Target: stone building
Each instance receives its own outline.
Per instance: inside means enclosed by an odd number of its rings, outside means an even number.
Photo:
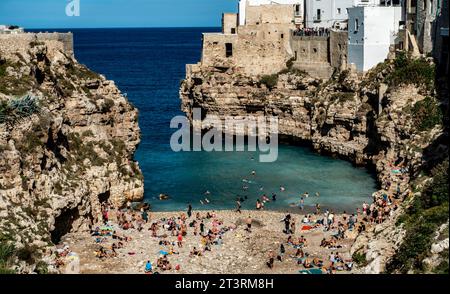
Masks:
[[[297,27],[295,22],[303,22],[303,18],[297,19],[303,10],[302,0],[286,0],[274,2],[261,0],[259,1],[248,0],[240,2],[239,14],[225,13],[222,18],[222,33],[203,33],[203,46],[200,67],[213,67],[221,69],[233,68],[247,75],[271,74],[279,71],[286,67],[286,63],[293,55],[290,45],[290,32]],[[245,8],[241,7],[245,4]]]
[[[212,67],[224,72],[229,69],[250,76],[257,76],[277,73],[287,67],[288,61],[295,68],[303,70],[316,77],[329,78],[336,69],[345,69],[350,65],[360,72],[364,72],[386,59],[394,49],[405,49],[415,52],[416,56],[428,52],[433,48],[435,57],[443,60],[442,65],[448,68],[448,15],[444,15],[443,11],[448,11],[447,0],[427,0],[423,1],[405,0],[332,0],[328,1],[316,0],[240,0],[239,5],[239,13],[223,13],[221,33],[203,33],[203,45],[201,62],[194,66],[188,66],[188,72],[200,67]],[[423,10],[418,2],[426,4],[433,18],[417,13]],[[314,19],[314,13],[322,17]],[[432,19],[431,23],[426,22]]]
[[[449,17],[448,0],[405,0],[404,5],[405,31],[405,50],[412,51],[415,55],[420,54],[431,55],[437,60],[439,67],[443,69],[448,73],[449,54],[448,51],[448,23]]]

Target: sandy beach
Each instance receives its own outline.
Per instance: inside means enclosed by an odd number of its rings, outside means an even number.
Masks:
[[[115,249],[117,256],[100,258],[95,255],[99,247],[111,248],[112,244],[118,242],[110,236],[92,236],[88,232],[67,234],[62,241],[62,245],[79,256],[79,273],[144,273],[146,261],[152,262],[153,272],[166,273],[256,273],[294,274],[305,268],[302,264],[298,264],[297,249],[287,243],[288,235],[295,240],[302,236],[307,240],[302,249],[310,261],[316,258],[323,260],[325,268],[330,265],[330,255],[337,252],[342,259],[347,261],[351,260],[350,249],[356,235],[356,228],[352,231],[346,231],[345,238],[338,240],[336,244],[339,248],[328,248],[320,246],[322,239],[330,239],[332,235],[337,234],[337,225],[340,220],[344,223],[342,215],[336,215],[333,228],[325,232],[323,225],[313,229],[306,229],[309,225],[300,223],[305,214],[291,213],[292,219],[296,224],[295,232],[291,234],[283,233],[285,213],[269,211],[244,211],[240,213],[230,210],[214,212],[215,217],[203,220],[207,231],[212,228],[214,222],[219,221],[218,228],[232,228],[222,234],[222,245],[211,244],[211,251],[201,252],[202,256],[189,256],[194,247],[202,251],[201,236],[195,236],[193,227],[187,226],[187,233],[183,238],[182,247],[177,247],[177,236],[172,236],[168,230],[160,228],[156,237],[152,237],[150,229],[152,222],[161,222],[171,217],[179,217],[182,212],[151,212],[147,223],[143,225],[142,230],[134,229],[123,230],[116,224],[113,210],[108,224],[121,236],[126,236],[132,240],[122,242],[123,248]],[[163,270],[156,268],[157,260],[165,252],[170,252],[171,245],[166,246],[159,243],[164,240],[173,243],[173,250],[177,253],[166,255],[171,266],[171,270]],[[271,250],[276,258],[272,270],[266,265]],[[285,251],[280,262],[278,258],[281,243],[285,245]],[[248,216],[252,219],[251,232],[246,231]],[[193,211],[193,216],[185,221],[189,223],[195,219],[197,211]],[[199,211],[202,217],[206,217],[207,211]],[[335,272],[350,273],[351,271],[343,270]],[[317,219],[323,217],[319,215]]]

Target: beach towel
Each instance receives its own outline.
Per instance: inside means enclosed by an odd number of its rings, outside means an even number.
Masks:
[[[313,227],[308,225],[304,225],[306,226],[302,226],[301,230],[309,230],[313,229]]]
[[[321,269],[315,268],[312,269],[302,270],[299,271],[300,274],[323,274]]]
[[[165,251],[161,250],[160,249],[159,254],[164,255],[168,255],[169,253]]]

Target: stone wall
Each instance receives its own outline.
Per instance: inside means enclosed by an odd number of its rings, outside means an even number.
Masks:
[[[347,61],[348,59],[347,55],[348,49],[347,51],[348,45],[348,31],[338,31],[332,30],[330,33],[329,50],[330,48],[330,63],[333,68],[345,69],[347,65]]]
[[[325,36],[295,36],[291,35],[291,45],[293,52],[294,58],[296,58],[294,62],[294,67],[305,71],[314,76],[321,78],[329,78],[333,71],[330,65],[330,60],[329,55],[330,51],[329,42],[329,38]]]
[[[238,34],[219,34],[215,33],[203,35],[203,47],[201,63],[202,67],[238,68],[244,73],[248,75],[253,75],[270,74],[275,73],[285,68],[286,62],[292,55],[292,51],[290,48],[289,35],[293,25],[281,24],[265,24],[261,25],[240,26],[238,29]],[[230,53],[227,56],[227,45]]]
[[[33,42],[45,42],[49,46],[56,49],[59,49],[69,55],[73,55],[73,34],[69,32],[70,33],[29,33],[0,35],[0,50],[3,54],[14,53],[22,53],[29,48],[29,44]]]
[[[420,50],[425,54],[432,52],[433,48],[433,39],[436,29],[434,23],[436,18],[437,4],[439,0],[433,0],[435,1],[427,0],[417,1],[417,17],[416,22],[417,36]]]
[[[246,11],[246,25],[272,24],[291,24],[294,19],[294,5],[276,5],[268,4],[270,5],[247,6]]]

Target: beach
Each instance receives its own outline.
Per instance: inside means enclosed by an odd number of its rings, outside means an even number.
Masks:
[[[111,236],[100,236],[101,242],[96,242],[97,237],[87,233],[72,233],[65,236],[61,244],[79,256],[79,273],[122,273],[131,274],[144,273],[146,262],[150,261],[153,266],[153,272],[164,273],[186,273],[190,274],[199,273],[224,273],[231,274],[250,273],[294,274],[306,268],[298,264],[297,249],[287,243],[288,236],[292,236],[294,241],[303,236],[307,243],[301,248],[311,262],[315,257],[323,261],[324,268],[330,265],[330,255],[337,252],[344,261],[351,261],[350,249],[356,235],[356,229],[347,232],[344,238],[336,242],[336,246],[341,247],[331,249],[320,246],[322,239],[331,239],[333,235],[337,233],[337,225],[325,233],[323,225],[313,229],[309,229],[310,225],[300,223],[305,214],[295,213],[289,213],[296,224],[295,232],[291,235],[283,232],[286,213],[269,211],[244,211],[240,213],[230,210],[211,212],[214,218],[204,219],[205,231],[212,228],[213,221],[224,222],[217,228],[233,228],[222,234],[222,245],[211,245],[211,250],[202,252],[201,237],[193,234],[194,228],[188,226],[187,233],[183,238],[182,247],[177,247],[177,236],[171,236],[170,232],[162,228],[158,229],[158,237],[152,237],[150,229],[151,223],[179,216],[186,212],[151,212],[149,221],[143,225],[142,230],[132,229],[124,230],[118,227],[114,220],[108,223],[118,235],[126,236],[132,240],[122,242],[123,248],[115,249],[117,256],[100,258],[95,253],[99,247],[110,248],[115,241]],[[157,259],[166,253],[171,266],[169,270],[155,269]],[[266,264],[272,251],[275,259],[272,269]],[[170,254],[171,246],[159,245],[162,240],[172,242],[174,254]],[[194,256],[190,254],[195,247],[201,251],[202,256]],[[342,215],[335,215],[335,225],[344,220]],[[251,232],[246,231],[249,216],[252,220]],[[279,261],[281,243],[285,248],[285,252]],[[196,210],[187,222],[195,220]],[[204,217],[208,211],[199,211],[200,215]],[[338,272],[349,273],[346,269]]]

